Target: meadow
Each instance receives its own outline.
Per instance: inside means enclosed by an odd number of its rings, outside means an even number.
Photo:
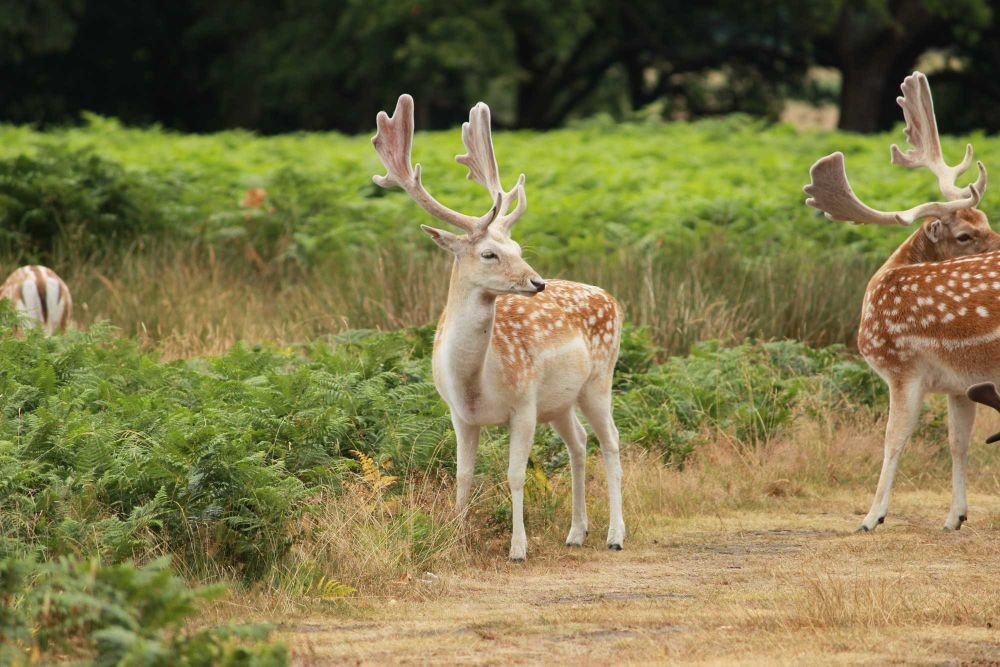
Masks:
[[[261,138],[240,131],[200,137],[129,128],[92,116],[83,127],[46,132],[0,125],[0,267],[41,260],[61,273],[73,291],[78,329],[54,338],[12,335],[13,314],[0,308],[0,579],[2,658],[27,663],[67,659],[132,660],[134,664],[278,664],[293,659],[392,659],[399,654],[364,653],[387,638],[338,635],[338,621],[364,619],[387,627],[454,606],[487,586],[498,603],[519,578],[542,583],[573,567],[590,573],[576,589],[547,592],[557,601],[600,606],[600,614],[553,611],[550,620],[574,637],[629,645],[632,659],[720,657],[748,644],[711,641],[710,610],[693,613],[692,590],[612,591],[608,599],[585,597],[630,570],[660,577],[652,562],[737,553],[761,556],[752,566],[785,584],[784,598],[756,588],[726,599],[727,626],[771,638],[751,647],[763,661],[790,633],[821,654],[862,633],[924,633],[928,628],[977,629],[999,612],[997,584],[985,580],[960,600],[937,594],[932,575],[948,544],[920,541],[926,522],[903,519],[916,567],[917,586],[870,598],[849,571],[816,575],[815,563],[857,557],[873,562],[893,545],[843,539],[875,484],[885,406],[885,388],[851,348],[865,282],[908,231],[863,228],[827,221],[801,203],[810,163],[835,148],[845,151],[856,192],[873,206],[903,206],[935,197],[933,179],[887,164],[889,137],[817,133],[735,117],[686,123],[592,121],[552,133],[496,133],[497,153],[507,181],[526,171],[530,211],[514,232],[542,276],[570,278],[606,286],[626,307],[628,326],[616,375],[615,414],[623,439],[630,546],[617,566],[595,547],[567,555],[559,544],[569,524],[567,454],[554,434],[540,429],[530,463],[527,498],[532,560],[520,571],[504,563],[510,509],[504,486],[506,433],[491,428],[481,448],[473,513],[465,526],[452,516],[454,440],[447,412],[429,379],[432,327],[446,295],[448,261],[418,229],[423,213],[401,193],[381,191],[370,182],[379,165],[367,138],[315,133]],[[945,489],[948,472],[943,403],[930,408],[899,480],[901,503],[932,515],[939,496],[918,495],[918,488]],[[414,151],[430,191],[453,207],[479,213],[489,202],[451,159],[460,149],[458,131],[417,134]],[[973,458],[973,505],[985,508],[963,533],[969,558],[988,563],[1000,516],[997,457],[984,449]],[[486,615],[471,631],[482,643],[504,638],[514,660],[528,659],[534,631]],[[420,628],[429,655],[448,662],[452,629]],[[588,497],[595,526],[606,520],[598,456]],[[645,611],[634,627],[599,633],[634,601]],[[977,157],[999,165],[1000,140],[976,136]],[[674,642],[647,633],[686,623],[696,629]],[[708,571],[732,562],[688,573],[715,588],[730,584]],[[945,140],[946,156],[958,156],[965,139]],[[914,616],[923,588],[934,604]]]

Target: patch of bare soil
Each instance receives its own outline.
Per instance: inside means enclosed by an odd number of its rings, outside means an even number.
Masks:
[[[854,492],[820,500],[793,499],[767,510],[681,520],[667,519],[621,553],[605,551],[596,531],[582,550],[539,545],[524,565],[507,564],[500,556],[489,566],[438,575],[421,589],[385,599],[350,602],[285,624],[281,634],[300,664],[400,664],[648,663],[671,662],[723,664],[996,664],[1000,659],[1000,533],[989,519],[1000,513],[1000,496],[972,496],[970,521],[959,533],[945,533],[938,525],[948,508],[948,496],[906,491],[897,495],[887,524],[871,535],[852,534],[858,520]]]

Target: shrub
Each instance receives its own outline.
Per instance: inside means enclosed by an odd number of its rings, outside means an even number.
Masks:
[[[284,646],[260,644],[270,634],[270,625],[234,625],[196,630],[186,625],[200,601],[217,597],[225,590],[219,586],[192,589],[172,573],[165,558],[140,568],[128,563],[107,566],[95,560],[62,558],[48,563],[14,559],[0,560],[0,661],[4,664],[30,664],[47,655],[91,659],[95,665],[139,665],[153,667],[179,665],[280,666],[288,663]]]
[[[409,329],[391,333],[353,331],[326,342],[292,348],[237,346],[223,356],[164,363],[129,340],[114,338],[106,326],[49,338],[33,332],[13,338],[0,322],[0,531],[0,557],[100,557],[110,563],[171,551],[194,573],[235,573],[251,581],[271,574],[300,536],[301,518],[311,510],[308,498],[340,489],[364,459],[404,475],[431,473],[454,466],[454,437],[446,408],[430,381],[431,328]],[[614,408],[623,441],[661,452],[681,464],[700,439],[722,430],[747,446],[762,446],[803,410],[881,401],[880,386],[861,361],[837,348],[817,350],[789,341],[726,348],[714,343],[699,344],[687,357],[675,357],[657,365],[645,330],[626,330]],[[481,468],[499,476],[506,467],[506,431],[490,430],[483,441]],[[550,470],[565,464],[562,444],[543,428],[539,431],[535,462]],[[0,308],[0,320],[12,318],[9,308]]]
[[[45,145],[32,156],[24,155],[0,160],[0,248],[33,261],[47,261],[57,249],[70,250],[83,256],[131,241],[142,235],[162,232],[166,225],[160,200],[167,194],[163,184],[128,172],[118,164],[87,150],[73,151]]]

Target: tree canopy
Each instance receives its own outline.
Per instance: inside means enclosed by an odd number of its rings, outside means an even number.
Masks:
[[[0,119],[43,124],[73,122],[86,110],[140,124],[156,123],[191,132],[241,126],[266,133],[328,129],[356,132],[370,129],[376,111],[391,106],[400,91],[416,95],[421,127],[443,127],[458,122],[477,99],[490,102],[499,125],[550,129],[578,116],[601,112],[623,115],[655,104],[665,115],[687,117],[740,111],[774,118],[788,96],[826,96],[839,101],[842,128],[869,132],[887,127],[899,118],[893,103],[899,82],[930,49],[941,53],[944,64],[939,73],[947,105],[960,106],[960,126],[994,128],[989,84],[970,93],[965,89],[1000,69],[997,16],[990,0],[783,0],[683,2],[679,0],[501,0],[485,3],[474,0],[285,0],[273,3],[248,3],[231,0],[0,0]],[[807,75],[814,64],[840,70],[840,91],[818,89]]]

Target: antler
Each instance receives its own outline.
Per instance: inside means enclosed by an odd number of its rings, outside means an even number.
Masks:
[[[381,111],[377,115],[377,133],[371,141],[387,171],[385,176],[373,176],[373,182],[382,187],[400,186],[423,208],[435,218],[458,227],[470,235],[482,233],[497,216],[502,202],[499,195],[489,212],[479,218],[460,213],[444,206],[429,194],[421,182],[421,168],[419,164],[411,167],[411,152],[414,127],[413,100],[410,95],[404,94],[399,97],[392,117]]]
[[[974,156],[972,144],[967,144],[964,159],[954,168],[946,164],[943,158],[930,88],[926,76],[918,71],[904,79],[901,88],[903,95],[896,100],[903,111],[906,124],[904,132],[913,148],[903,153],[896,144],[891,145],[891,162],[909,168],[927,167],[937,177],[940,190],[948,200],[968,198],[971,185],[961,189],[954,184],[958,177],[970,168]],[[984,172],[980,168],[980,177],[976,184],[981,197],[986,187]]]
[[[497,223],[504,232],[509,234],[511,228],[523,214],[526,208],[526,195],[524,187],[525,175],[521,174],[514,188],[509,191],[504,191],[499,178],[499,171],[492,142],[490,109],[485,103],[479,102],[470,111],[469,121],[462,125],[462,139],[468,153],[456,156],[456,162],[464,165],[469,169],[468,178],[481,184],[489,191],[492,198],[500,202]],[[516,197],[518,204],[514,211],[508,213],[509,206]]]
[[[412,97],[406,94],[399,97],[395,111],[391,117],[382,112],[377,115],[378,132],[371,140],[387,171],[386,176],[373,176],[374,182],[383,187],[400,186],[431,215],[462,229],[471,235],[479,234],[494,222],[503,233],[508,234],[513,226],[526,210],[525,175],[521,174],[514,188],[505,192],[500,182],[499,173],[492,142],[489,106],[480,102],[471,109],[469,121],[463,124],[462,134],[467,153],[456,157],[456,161],[469,169],[468,178],[482,184],[489,192],[494,205],[488,213],[478,218],[459,213],[442,205],[430,195],[422,185],[420,164],[411,167],[411,151],[414,127]],[[515,198],[518,203],[513,211],[508,211]]]
[[[981,198],[980,181],[985,188],[986,172],[982,162],[978,163],[980,174],[979,181],[969,186],[969,195],[965,198],[947,202],[929,202],[904,211],[884,212],[873,209],[860,201],[854,193],[847,179],[843,153],[836,152],[817,161],[810,169],[811,183],[804,187],[804,192],[809,195],[806,204],[822,211],[831,220],[849,221],[859,224],[908,225],[925,217],[942,218],[958,210],[977,206]]]

